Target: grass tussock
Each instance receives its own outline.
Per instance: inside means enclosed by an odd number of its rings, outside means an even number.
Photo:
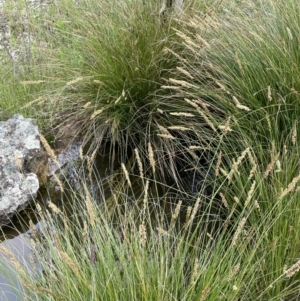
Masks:
[[[150,1],[142,5],[137,1],[124,1],[120,3],[101,1],[101,3],[86,2],[73,8],[72,13],[64,16],[69,25],[58,30],[65,42],[60,45],[59,51],[50,52],[50,63],[55,71],[57,88],[48,94],[42,103],[51,113],[47,116],[50,123],[63,131],[69,124],[73,124],[75,129],[73,138],[80,136],[84,141],[84,145],[88,146],[90,155],[96,148],[100,151],[109,149],[112,170],[115,161],[128,162],[132,156],[134,149],[138,149],[142,165],[152,167],[143,169],[148,175],[152,174],[157,180],[164,181],[172,177],[179,186],[181,177],[178,172],[181,168],[196,166],[199,156],[189,148],[198,144],[202,124],[207,126],[212,135],[217,131],[205,101],[189,99],[190,93],[185,91],[201,88],[192,81],[190,73],[179,66],[184,58],[184,47],[181,43],[178,32],[185,22],[178,21],[182,18],[187,18],[183,13],[178,17],[170,12],[163,15],[158,14],[159,4]],[[210,148],[209,143],[216,143],[206,133],[202,140],[203,147]],[[192,5],[186,7],[187,15],[192,14]],[[188,99],[183,101],[183,95]]]
[[[52,23],[52,45],[47,51],[52,72],[31,80],[43,85],[52,80],[39,105],[33,102],[35,110],[44,107],[45,117],[54,133],[72,124],[75,129],[74,138],[83,138],[86,154],[81,150],[81,159],[86,158],[88,171],[80,192],[70,191],[71,214],[66,212],[68,207],[58,208],[52,203],[45,209],[39,211],[43,225],[43,239],[35,238],[31,243],[37,260],[43,266],[44,274],[20,275],[28,292],[40,300],[164,300],[285,300],[299,300],[299,226],[299,137],[298,133],[299,111],[299,6],[294,0],[242,1],[219,1],[210,6],[204,1],[185,6],[178,16],[170,9],[163,15],[158,14],[160,5],[151,1],[143,4],[136,1],[90,1],[72,5],[72,14],[66,5],[60,9],[61,20]],[[102,181],[93,177],[93,160],[104,150],[109,152],[112,175]],[[25,87],[33,83],[27,78]]]
[[[86,184],[82,194],[71,193],[70,200],[71,216],[64,207],[58,208],[52,203],[40,211],[44,225],[42,231],[43,239],[35,232],[32,245],[37,262],[43,266],[43,274],[30,277],[31,291],[38,300],[54,300],[91,299],[112,300],[117,298],[139,300],[215,300],[219,298],[249,300],[276,300],[279,296],[285,300],[295,300],[299,283],[297,252],[291,245],[299,245],[296,223],[298,214],[294,200],[296,192],[291,194],[292,199],[280,199],[278,195],[274,197],[273,202],[263,203],[261,199],[270,187],[268,182],[256,172],[255,176],[262,178],[258,186],[254,180],[248,190],[242,193],[239,186],[241,180],[234,178],[231,186],[224,191],[227,201],[227,208],[221,204],[216,208],[215,199],[220,187],[216,187],[211,198],[205,199],[201,191],[190,206],[185,206],[182,200],[170,200],[168,195],[162,196],[155,191],[155,185],[145,178],[141,179],[144,183],[140,196],[135,196],[135,203],[128,196],[128,184],[125,177],[122,185],[111,187],[114,205],[103,199],[104,193],[95,195],[88,193]],[[239,189],[240,193],[236,195],[236,201],[232,202],[230,194]],[[245,161],[240,167],[240,171],[248,167]],[[101,182],[96,185],[101,188]]]

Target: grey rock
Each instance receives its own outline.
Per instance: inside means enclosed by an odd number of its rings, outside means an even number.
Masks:
[[[49,184],[50,190],[59,191],[60,187],[57,184],[56,179],[53,178],[53,174],[56,174],[59,179],[63,182],[66,180],[71,187],[78,191],[81,186],[80,183],[80,167],[81,163],[80,156],[80,148],[83,142],[77,141],[78,142],[73,142],[69,144],[65,147],[59,150],[57,157],[56,156],[57,161],[55,163],[50,157],[48,160],[48,171],[47,175],[49,179]]]
[[[173,7],[175,14],[175,15],[179,15],[181,11],[183,4],[183,0],[163,0],[162,2],[162,6],[159,12],[159,14],[163,14],[166,10],[172,7]]]
[[[12,118],[4,122],[0,122],[0,226],[7,224],[14,215],[28,206],[29,203],[36,197],[39,186],[39,181],[37,175],[31,172],[26,172],[25,163],[32,159],[32,154],[42,152],[39,136],[38,128],[34,123],[32,119],[23,118],[21,115],[14,115]]]

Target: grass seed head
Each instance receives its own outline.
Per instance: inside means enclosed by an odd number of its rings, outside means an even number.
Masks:
[[[293,191],[294,191],[295,188],[297,184],[300,180],[300,173],[298,176],[294,177],[292,181],[289,184],[286,189],[283,190],[279,197],[279,199],[282,199],[283,198],[288,194]]]
[[[144,175],[143,167],[142,162],[140,157],[139,152],[137,148],[135,148],[134,151],[138,166],[139,172],[141,179],[143,179]]]
[[[93,183],[93,179],[92,175],[93,171],[92,162],[93,162],[91,158],[91,156],[87,156],[86,162],[87,162],[88,178],[91,184]]]
[[[139,225],[139,229],[140,239],[141,246],[145,246],[147,241],[147,235],[146,228],[144,224],[145,223],[143,223]]]
[[[130,188],[132,188],[132,186],[129,176],[128,172],[124,163],[121,163],[121,166],[124,173],[126,179]]]
[[[195,260],[192,273],[191,276],[191,283],[194,283],[197,279],[198,270],[199,266],[199,259],[197,258],[195,258]]]
[[[169,135],[167,134],[157,134],[157,136],[167,139],[171,139],[172,140],[177,139],[175,137],[170,134]]]
[[[256,201],[255,199],[254,203],[254,207],[260,212],[260,206],[257,199]]]
[[[240,268],[240,263],[236,264],[230,273],[227,279],[229,282],[233,277],[236,273],[237,273]]]
[[[91,227],[95,227],[96,223],[96,220],[94,208],[91,198],[91,196],[88,190],[86,183],[83,183],[83,185],[85,193],[85,201],[88,214],[90,219],[90,224],[93,226]]]
[[[195,102],[190,100],[190,99],[185,98],[184,100],[189,104],[194,107],[194,108],[199,109],[199,107]]]
[[[48,206],[54,213],[59,214],[63,214],[62,212],[53,202],[49,201],[48,204]]]
[[[48,155],[53,161],[57,166],[59,168],[61,167],[60,163],[59,163],[55,154],[53,150],[49,144],[48,143],[46,139],[43,135],[39,134],[40,140]]]
[[[237,108],[243,110],[247,111],[251,111],[252,110],[248,107],[243,105],[238,104],[240,105],[236,105]]]
[[[192,206],[188,206],[186,213],[185,224],[185,225],[188,224],[192,210]]]
[[[83,246],[86,246],[87,242],[88,234],[88,228],[87,223],[84,219],[83,224],[82,238],[81,241]]]
[[[215,175],[217,176],[219,175],[220,167],[220,166],[222,162],[222,152],[220,151],[218,155],[216,166],[215,171]]]
[[[280,152],[278,152],[274,157],[272,154],[272,158],[270,163],[269,163],[263,176],[263,179],[267,178],[271,171],[272,171],[275,164],[277,162],[280,155]]]
[[[149,184],[149,180],[147,180],[145,186],[144,191],[143,206],[144,206],[143,209],[144,214],[145,214],[148,202],[148,198]]]
[[[237,108],[239,108],[239,109],[247,111],[251,111],[250,108],[246,107],[248,106],[241,105],[237,98],[234,96],[232,96],[232,98]]]
[[[171,49],[167,47],[166,46],[163,50],[164,52],[169,53],[170,53],[179,60],[184,63],[188,63],[188,61],[182,57],[177,53],[175,52]]]
[[[229,182],[231,182],[232,178],[234,174],[234,173],[238,172],[238,168],[241,163],[247,154],[249,153],[250,149],[249,147],[245,149],[242,153],[232,165],[232,167],[227,177]]]
[[[38,214],[39,215],[41,220],[44,220],[45,218],[44,213],[39,203],[37,203],[36,206]]]
[[[221,200],[223,204],[226,209],[229,209],[229,206],[227,201],[223,193],[221,191],[219,194],[221,198]]]
[[[66,83],[66,86],[70,86],[78,82],[83,80],[83,78],[81,77],[79,77]]]
[[[246,218],[242,218],[238,225],[237,229],[236,230],[232,239],[232,241],[231,246],[235,246],[237,243],[239,237],[243,229],[247,219]]]
[[[31,232],[31,236],[32,238],[36,237],[37,233],[37,231],[34,224],[32,220],[30,218],[29,223],[29,227]]]
[[[85,109],[91,105],[91,102],[88,102],[84,104],[83,107]]]
[[[210,288],[209,285],[207,285],[202,292],[201,296],[199,300],[200,301],[205,301],[207,298],[210,292]]]
[[[23,277],[26,276],[26,272],[25,271],[18,260],[17,259],[13,253],[4,247],[2,246],[0,246],[0,253],[1,253],[8,257],[10,261],[13,265],[17,272],[23,276]]]
[[[233,197],[233,198],[236,204],[239,204],[240,201],[238,197],[236,196]]]
[[[253,181],[253,182],[249,191],[248,190],[247,198],[245,202],[245,207],[247,207],[249,203],[252,198],[256,183],[256,181]]]
[[[45,83],[45,80],[38,80],[34,81],[21,81],[20,83],[24,85],[33,85],[38,84]]]
[[[183,68],[179,67],[176,67],[177,70],[181,72],[181,73],[185,75],[191,79],[195,79],[194,78],[188,71]]]
[[[181,199],[177,204],[173,215],[172,214],[171,223],[171,229],[174,226],[179,215],[182,203]]]
[[[177,86],[162,85],[161,87],[162,89],[166,89],[178,91],[181,91],[181,88]]]
[[[214,125],[204,111],[203,111],[199,108],[198,107],[197,112],[198,112],[201,117],[202,115],[202,117],[210,128],[215,132],[216,132],[216,129]]]
[[[254,175],[256,171],[257,167],[255,164],[250,171],[248,178],[249,182],[251,180]]]
[[[229,127],[231,119],[231,117],[230,115],[227,119],[227,120],[224,126],[220,126],[218,127],[222,130],[224,135],[228,134],[227,133],[232,131],[233,130]]]
[[[53,173],[52,176],[55,181],[59,187],[60,191],[63,192],[64,192],[64,188],[63,184],[59,178],[56,174],[57,173]]]
[[[170,115],[176,116],[191,117],[195,117],[195,115],[191,113],[179,112],[171,112]]]
[[[267,96],[269,101],[272,101],[272,94],[270,84],[268,87],[268,96]]]
[[[198,211],[201,199],[199,198],[197,198],[197,199],[194,206],[192,207],[192,211],[190,215],[189,219],[185,225],[186,226],[184,226],[186,230],[188,226],[191,225]]]
[[[75,275],[79,275],[81,274],[78,268],[74,263],[72,259],[71,259],[67,253],[61,250],[59,252],[64,262],[65,263],[66,263],[73,272]]]
[[[295,123],[292,130],[292,141],[293,145],[296,145],[297,139],[297,124]]]
[[[286,270],[284,274],[289,278],[290,278],[298,272],[300,271],[300,259],[288,269]]]
[[[153,174],[155,174],[155,162],[153,149],[151,144],[149,141],[148,146],[148,151],[149,161],[152,168]]]
[[[100,109],[96,110],[90,117],[90,120],[94,120],[93,119],[104,111],[104,109]]]
[[[210,113],[209,109],[210,105],[206,103],[204,103],[206,102],[202,100],[198,98],[199,99],[193,99],[193,102],[200,105],[204,110],[208,115]]]
[[[289,40],[293,40],[293,36],[291,31],[289,27],[286,27],[287,32],[288,34]]]
[[[214,240],[213,236],[209,233],[208,232],[206,233],[207,237],[209,237],[210,240]]]
[[[169,126],[168,129],[172,130],[185,131],[189,131],[190,129],[186,127],[180,126]]]
[[[79,149],[79,157],[82,162],[84,158],[83,155],[83,150],[82,143]]]
[[[156,228],[159,234],[163,236],[166,235],[168,235],[168,232],[162,228],[160,227],[158,227]]]

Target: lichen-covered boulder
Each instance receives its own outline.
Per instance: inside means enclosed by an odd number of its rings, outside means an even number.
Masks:
[[[30,161],[32,157],[38,154],[42,151],[40,143],[38,127],[35,124],[32,119],[25,118],[20,115],[14,115],[12,118],[4,122],[0,122],[0,226],[4,225],[10,222],[11,217],[28,206],[29,203],[36,197],[39,186],[39,181],[37,175],[31,172],[26,169],[26,162]]]

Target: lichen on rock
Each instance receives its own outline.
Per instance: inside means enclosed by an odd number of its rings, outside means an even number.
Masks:
[[[17,114],[10,119],[4,122],[0,122],[0,226],[7,224],[14,215],[28,206],[28,205],[36,196],[40,185],[38,177],[36,174],[26,169],[25,163],[33,159],[33,154],[39,154],[43,152],[40,143],[38,127],[37,127],[32,119],[25,118]]]

